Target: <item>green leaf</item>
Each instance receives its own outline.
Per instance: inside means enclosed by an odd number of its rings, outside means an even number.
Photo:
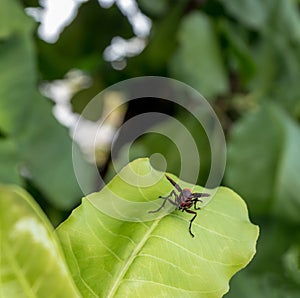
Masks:
[[[83,296],[100,297],[220,297],[229,289],[229,279],[239,270],[247,265],[255,253],[255,246],[258,235],[258,227],[250,223],[245,203],[236,193],[224,187],[220,187],[212,199],[206,202],[196,218],[192,227],[195,237],[190,236],[188,229],[190,214],[176,211],[169,215],[158,218],[166,213],[162,210],[160,214],[149,214],[148,211],[154,209],[152,205],[160,195],[167,195],[173,187],[160,172],[156,172],[150,165],[149,160],[145,158],[136,160],[128,165],[101,191],[90,195],[83,199],[82,203],[58,229],[59,234],[69,266],[75,281]],[[131,213],[135,216],[154,218],[154,220],[137,222],[123,221],[105,214],[103,212],[116,214],[116,210],[121,218]],[[117,196],[122,197],[124,206],[129,208],[122,208],[113,202]],[[182,187],[192,186],[173,176]],[[201,187],[195,186],[193,191],[202,191]],[[150,181],[156,180],[155,184],[148,186]],[[129,210],[132,205],[137,208]],[[139,208],[138,203],[144,206]],[[107,206],[112,206],[110,210]]]
[[[209,17],[199,12],[191,13],[183,19],[179,31],[179,47],[171,61],[170,68],[171,73],[175,78],[183,81],[189,84],[197,90],[203,95],[209,98],[228,91],[228,82],[226,72],[223,63],[221,54],[215,30],[214,30],[212,22]]]
[[[292,280],[300,286],[300,271],[299,267],[300,259],[300,254],[299,245],[295,245],[291,247],[290,247],[288,251],[286,252],[284,256],[283,263],[285,267],[286,271],[286,273],[290,278]]]
[[[300,186],[298,182],[298,174],[300,170],[300,161],[298,157],[300,145],[300,130],[298,125],[279,107],[268,102],[268,105],[264,105],[255,111],[248,114],[237,123],[232,132],[228,145],[228,164],[226,174],[226,180],[228,184],[239,192],[246,198],[249,203],[251,210],[257,214],[264,212],[268,212],[284,218],[290,221],[299,222],[300,200],[299,201]]]
[[[19,187],[0,185],[0,243],[1,247],[0,270],[0,297],[80,297],[76,288],[68,270],[60,247],[55,232],[41,210],[31,197]]]
[[[263,274],[250,274],[246,271],[239,273],[233,280],[232,285],[232,291],[225,295],[224,298],[241,298],[239,297],[248,298],[263,298],[267,297],[278,298],[286,297],[291,298],[298,298],[300,288],[296,286],[285,281],[282,275],[274,274],[270,272]]]
[[[276,173],[276,165],[280,151],[280,140],[276,121],[272,116],[267,106],[248,113],[240,121],[236,123],[231,132],[227,147],[228,151],[227,168],[225,174],[225,180],[228,185],[239,192],[244,197],[248,200],[249,206],[251,211],[257,214],[266,211],[270,206],[269,201],[273,195],[273,189]]]
[[[257,297],[261,298],[266,297],[288,297],[295,298],[299,296],[300,289],[299,276],[299,269],[297,269],[297,250],[298,245],[294,241],[299,238],[299,232],[292,225],[286,225],[284,221],[273,220],[269,217],[265,216],[259,220],[260,230],[260,236],[257,245],[257,253],[254,259],[248,267],[234,276],[230,283],[232,289],[223,297],[230,298],[248,297],[247,298]]]
[[[138,3],[143,12],[147,14],[148,15],[156,17],[159,16],[163,16],[163,14],[165,14],[169,8],[170,4],[168,0],[154,0],[150,2],[145,0],[139,0]]]
[[[28,20],[30,19],[24,14],[19,1],[14,0],[1,0],[0,21],[0,40],[7,37],[12,34],[18,32],[22,32],[31,31],[33,27],[33,22]]]
[[[220,30],[223,34],[227,41],[228,45],[228,50],[227,48],[228,56],[228,63],[232,70],[238,73],[240,77],[241,83],[247,83],[251,79],[252,79],[256,72],[256,68],[255,61],[253,55],[249,46],[249,39],[250,33],[241,26],[237,26],[236,23],[224,18],[218,22]]]
[[[11,183],[20,184],[22,183],[17,166],[18,162],[17,148],[16,147],[14,142],[9,140],[4,139],[0,139],[0,165],[1,163],[0,172],[0,181],[3,183]]]
[[[220,0],[229,13],[245,25],[256,29],[262,28],[266,23],[268,19],[268,14],[274,4],[274,0],[267,0],[263,1],[257,0],[234,0],[228,1],[224,0]]]
[[[279,41],[279,39],[283,40],[288,39],[294,43],[293,46],[297,45],[299,48],[300,42],[300,14],[298,9],[298,5],[297,1],[293,0],[288,0],[284,1],[271,1],[276,4],[272,12],[270,22],[270,29],[278,36],[274,37]]]
[[[270,98],[277,102],[295,116],[299,118],[300,113],[299,96],[300,90],[297,78],[300,74],[299,66],[300,60],[300,16],[296,1],[292,0],[282,1],[266,0],[268,1],[250,0],[232,1],[221,1],[224,5],[230,15],[234,16],[239,22],[231,22],[234,26],[227,26],[230,24],[227,20],[223,21],[223,30],[229,43],[228,52],[233,54],[229,59],[230,65],[233,62],[241,75],[247,75],[251,80],[246,88],[251,90],[257,94]],[[257,30],[257,34],[249,29]],[[246,13],[239,13],[242,11]]]

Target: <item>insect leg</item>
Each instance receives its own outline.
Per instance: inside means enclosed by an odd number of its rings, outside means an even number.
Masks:
[[[165,175],[166,177],[169,181],[177,190],[177,191],[182,192],[182,190],[178,184],[172,179],[167,175]]]
[[[198,202],[202,202],[202,203],[204,202],[200,199],[197,199],[201,197],[206,197],[210,196],[209,194],[205,193],[192,193],[192,195],[190,195],[194,198],[190,201],[193,201],[194,203],[194,208],[195,210],[199,210],[202,208],[198,207],[197,207],[196,203]]]
[[[156,210],[148,211],[148,213],[155,213],[162,209],[165,205],[168,200],[171,204],[172,204],[176,206],[177,206],[176,202],[175,202],[171,199],[172,195],[175,195],[175,201],[177,196],[177,195],[175,191],[173,189],[169,195],[164,197],[160,196],[158,197],[163,199],[163,202],[161,206],[157,209]]]
[[[192,237],[194,237],[194,235],[191,230],[192,224],[194,220],[197,216],[197,212],[195,211],[185,209],[186,212],[189,213],[194,214],[193,218],[190,220],[189,231]]]
[[[196,203],[197,205],[197,202],[199,202],[203,203],[203,201],[197,198],[191,200],[194,204],[194,209],[196,210],[200,210],[201,208],[202,207],[197,207]]]

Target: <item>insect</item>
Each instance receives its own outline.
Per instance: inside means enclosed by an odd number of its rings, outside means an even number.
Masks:
[[[189,232],[193,238],[195,236],[194,235],[191,230],[192,224],[195,219],[197,216],[197,211],[190,210],[190,209],[193,205],[195,210],[200,210],[201,208],[197,206],[197,202],[204,202],[198,198],[211,196],[209,194],[205,193],[193,193],[190,189],[186,188],[182,189],[177,183],[167,175],[165,175],[166,177],[169,181],[176,189],[179,193],[176,193],[176,191],[172,190],[169,195],[164,197],[160,196],[158,197],[163,199],[163,203],[162,204],[157,210],[149,211],[149,213],[155,213],[161,210],[165,205],[168,200],[171,204],[175,205],[177,210],[181,210],[194,215],[190,221],[189,230]],[[174,200],[172,200],[172,196],[174,196]]]

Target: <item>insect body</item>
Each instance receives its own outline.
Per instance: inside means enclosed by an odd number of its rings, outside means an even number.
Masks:
[[[203,201],[198,198],[203,197],[207,197],[210,195],[206,193],[194,193],[189,189],[187,188],[183,189],[173,180],[168,176],[166,174],[166,177],[169,181],[176,189],[178,192],[177,194],[175,190],[171,191],[169,195],[164,197],[160,196],[161,197],[158,197],[163,199],[163,203],[162,204],[157,210],[149,211],[149,213],[153,213],[157,212],[162,209],[165,205],[168,200],[171,204],[175,205],[177,210],[181,210],[194,215],[190,221],[189,230],[190,233],[193,238],[195,236],[194,235],[191,230],[192,224],[197,215],[197,211],[190,210],[190,209],[193,205],[195,210],[200,210],[201,208],[197,206],[197,202],[201,202]],[[174,200],[172,200],[172,195],[174,198]]]

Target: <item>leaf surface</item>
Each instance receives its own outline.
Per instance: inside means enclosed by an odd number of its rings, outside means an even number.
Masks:
[[[198,213],[192,227],[195,237],[191,237],[188,231],[189,222],[191,214],[175,211],[169,215],[159,218],[157,213],[149,214],[155,220],[139,222],[125,221],[105,215],[102,211],[109,212],[105,207],[114,198],[111,194],[123,197],[131,206],[131,203],[155,201],[159,195],[166,195],[172,190],[172,186],[163,175],[156,183],[150,186],[146,186],[145,179],[157,179],[157,172],[151,168],[148,159],[138,159],[128,165],[103,189],[98,193],[92,194],[83,199],[82,203],[58,229],[58,233],[62,243],[74,279],[83,296],[96,297],[157,297],[161,296],[174,297],[220,297],[229,290],[228,283],[233,274],[248,264],[255,253],[255,247],[258,234],[258,227],[250,223],[245,203],[239,196],[228,188],[220,187],[211,200],[204,202],[204,207]],[[148,209],[142,208],[138,210],[141,214],[148,214],[148,210],[154,210],[153,206]],[[192,186],[182,181],[178,181],[182,187]],[[138,173],[140,178],[135,180],[133,172]],[[202,187],[196,186],[193,191],[201,191]],[[115,205],[116,210],[121,213],[119,206]],[[137,182],[131,186],[128,181]],[[125,214],[129,214],[127,209],[123,209]]]
[[[7,297],[80,297],[68,270],[54,230],[38,206],[30,196],[19,187],[0,185],[0,249],[1,253],[0,264],[0,297]]]

